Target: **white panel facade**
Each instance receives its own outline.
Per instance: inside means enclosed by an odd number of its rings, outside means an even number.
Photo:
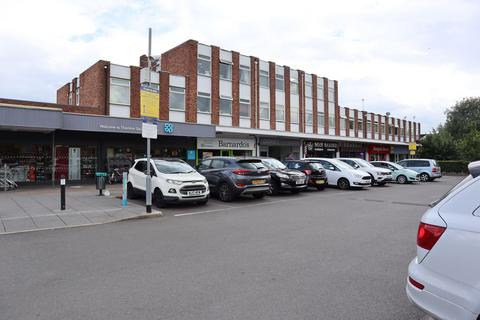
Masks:
[[[310,74],[305,74],[305,82],[308,82],[312,83],[312,75]]]
[[[232,81],[220,80],[220,87],[219,85],[220,93],[220,97],[227,97],[231,98],[232,96]]]
[[[110,76],[112,77],[130,80],[130,68],[128,67],[123,66],[114,64],[111,64],[110,67]]]
[[[239,92],[240,99],[245,99],[250,100],[251,98],[250,86],[244,84],[240,84],[240,94]]]
[[[259,93],[260,101],[265,102],[270,102],[270,90],[268,88],[264,88],[260,87]]]
[[[250,57],[244,55],[240,55],[239,60],[239,61],[241,65],[250,66]]]
[[[259,66],[260,70],[269,71],[269,63],[265,61],[261,60],[260,59]]]
[[[270,121],[268,120],[260,120],[260,129],[270,129]]]
[[[148,81],[148,68],[142,68],[140,71],[140,83],[147,83]],[[160,82],[160,75],[159,73],[154,71],[150,71],[150,82],[155,84],[159,84]]]
[[[220,50],[220,61],[225,62],[232,63],[232,51]]]
[[[276,104],[280,104],[285,105],[285,95],[284,91],[280,91],[276,90],[275,92],[275,96]]]
[[[232,126],[232,117],[230,116],[220,116],[219,119],[219,125],[224,126]]]
[[[198,113],[197,111],[197,123],[202,124],[211,124],[211,116],[210,114],[202,113]]]
[[[211,47],[203,44],[198,43],[198,54],[199,54],[211,57]]]
[[[306,126],[305,129],[306,133],[313,133],[313,127],[311,126]]]
[[[299,125],[297,124],[291,124],[291,131],[294,132],[299,132]]]
[[[283,122],[276,122],[276,130],[281,131],[285,131],[285,123]]]
[[[277,65],[276,64],[275,69],[276,74],[279,74],[284,75],[284,67],[282,66]]]
[[[178,122],[185,122],[185,112],[179,111],[169,111],[169,121]]]
[[[291,107],[295,107],[299,108],[299,95],[297,95],[291,94],[290,99],[290,105]]]
[[[111,103],[110,108],[110,116],[116,117],[129,118],[130,116],[130,106],[112,105]]]
[[[240,118],[239,121],[240,119],[239,124],[239,126],[245,128],[250,128],[251,124],[251,123],[250,119],[244,118]]]
[[[174,75],[170,75],[169,78],[169,85],[172,86],[184,88],[186,87],[185,84],[185,77],[183,76]]]
[[[211,93],[211,78],[209,77],[198,75],[197,78],[197,91],[200,92]]]

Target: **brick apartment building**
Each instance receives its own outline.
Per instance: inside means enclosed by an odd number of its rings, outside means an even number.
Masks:
[[[421,133],[419,123],[340,106],[338,81],[214,46],[205,45],[193,40],[189,40],[158,56],[152,57],[152,70],[147,69],[147,56],[140,57],[139,66],[124,66],[100,60],[71,81],[58,89],[56,104],[0,99],[0,114],[24,113],[31,110],[37,113],[49,112],[62,123],[50,124],[35,139],[43,138],[36,151],[14,144],[18,141],[31,142],[31,132],[11,132],[9,128],[35,127],[35,123],[14,124],[0,120],[0,135],[5,136],[7,144],[0,147],[0,159],[4,154],[19,155],[27,160],[19,161],[29,168],[34,162],[27,156],[48,158],[44,165],[50,167],[52,182],[61,172],[81,181],[90,174],[83,166],[106,170],[129,165],[133,157],[143,155],[144,143],[139,134],[140,120],[140,84],[147,81],[149,71],[152,84],[160,90],[160,139],[155,140],[152,151],[155,156],[176,156],[195,163],[199,159],[212,155],[264,155],[283,159],[287,157],[320,156],[328,157],[349,156],[370,159],[385,159],[398,160],[408,157],[408,143],[416,141]],[[175,126],[174,134],[162,132],[162,126],[167,123]],[[17,114],[15,119],[26,116]]]

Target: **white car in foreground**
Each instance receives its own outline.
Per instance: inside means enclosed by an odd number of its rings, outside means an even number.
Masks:
[[[470,175],[451,190],[439,200],[431,204],[431,208],[423,215],[418,229],[417,242],[417,255],[411,262],[408,269],[408,276],[406,288],[407,295],[410,301],[432,316],[439,319],[470,320],[480,320],[480,194],[480,160],[469,164]]]
[[[388,169],[379,168],[364,160],[360,158],[337,158],[346,163],[356,169],[362,170],[370,174],[372,178],[372,184],[385,185],[388,181],[392,181],[392,171]]]
[[[305,158],[305,160],[312,160],[320,162],[324,169],[325,169],[328,181],[328,185],[338,186],[337,187],[343,190],[355,187],[363,187],[371,185],[372,182],[371,177],[367,172],[360,170],[355,169],[347,164],[341,161],[336,159],[326,158]]]
[[[151,165],[150,170],[152,178],[152,199],[156,206],[163,207],[168,203],[183,202],[196,202],[200,204],[207,204],[209,197],[209,187],[206,178],[200,174],[187,163],[179,159],[169,158],[163,159],[151,159]],[[145,196],[146,182],[147,158],[135,160],[134,165],[129,170],[127,186],[127,197],[130,199],[134,198],[141,194]]]

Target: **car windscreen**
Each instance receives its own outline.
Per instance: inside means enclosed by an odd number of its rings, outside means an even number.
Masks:
[[[388,162],[388,164],[398,170],[403,169],[404,169],[404,167],[398,164],[392,162]]]
[[[362,159],[356,159],[356,161],[359,165],[360,163],[360,166],[365,167],[375,167],[372,164]]]
[[[437,160],[432,160],[433,166],[438,167],[438,165],[436,161]]]
[[[353,170],[353,168],[349,165],[343,162],[343,161],[333,159],[328,161],[330,162],[334,165],[341,169],[348,170]]]
[[[434,207],[436,205],[450,194],[464,185],[473,179],[473,175],[469,175],[456,185],[452,188],[450,190],[437,200],[429,204],[430,207]]]
[[[286,166],[282,163],[276,159],[272,159],[268,158],[270,159],[262,159],[262,161],[265,165],[271,169],[286,169]]]
[[[309,166],[314,170],[321,170],[323,169],[323,165],[322,167],[321,163],[315,162],[311,162],[313,163],[309,163]]]
[[[253,160],[243,160],[237,161],[238,166],[244,169],[256,170],[259,169],[264,169],[265,167],[261,161],[262,160],[251,159]]]
[[[178,160],[154,160],[155,165],[157,169],[160,173],[167,174],[190,173],[195,171],[190,165],[182,161]]]

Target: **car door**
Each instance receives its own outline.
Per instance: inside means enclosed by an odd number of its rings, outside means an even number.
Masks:
[[[407,168],[415,171],[419,173],[423,172],[422,171],[422,166],[421,168],[422,161],[416,160],[408,160],[407,163]]]
[[[337,185],[338,180],[341,176],[341,171],[338,170],[333,164],[328,161],[324,160],[320,160],[320,162],[326,171],[329,186],[330,185]]]
[[[207,180],[209,183],[209,174],[210,166],[212,161],[211,159],[207,159],[202,161],[201,161],[197,168],[197,171],[204,176]],[[210,183],[209,184],[210,186]]]
[[[212,159],[212,160],[209,171],[209,178],[206,179],[209,181],[210,188],[216,189],[219,184],[223,179],[223,171],[226,166],[228,166],[228,162],[222,159]]]
[[[146,177],[145,173],[146,167],[146,162],[145,160],[141,160],[136,163],[136,164],[133,169],[133,172],[129,173],[131,174],[131,179],[130,179],[134,188],[142,190],[145,190],[146,184]]]

